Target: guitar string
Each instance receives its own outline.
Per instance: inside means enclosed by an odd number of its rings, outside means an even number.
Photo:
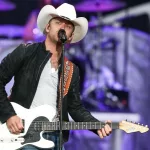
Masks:
[[[102,125],[102,122],[85,122],[87,123],[83,122],[70,122],[68,123],[64,122],[63,125],[63,129],[68,129],[69,131],[70,127],[69,129],[70,125],[72,128],[70,129],[80,129],[78,128],[83,129],[100,129],[104,126],[104,122]],[[40,129],[47,128],[44,130],[59,130],[60,125],[59,122],[44,122],[43,124],[43,121],[35,121],[31,123],[37,123],[37,122],[41,124],[31,124],[31,126],[29,126],[29,129],[39,130]],[[114,124],[114,125],[116,124],[112,123],[110,124]]]

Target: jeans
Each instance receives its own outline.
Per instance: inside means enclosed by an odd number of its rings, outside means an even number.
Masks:
[[[56,132],[51,132],[43,133],[43,136],[45,139],[53,141],[55,143],[55,147],[51,149],[46,149],[38,148],[34,146],[30,145],[25,146],[20,150],[59,150],[59,134],[56,130]],[[65,150],[63,146],[62,150]]]

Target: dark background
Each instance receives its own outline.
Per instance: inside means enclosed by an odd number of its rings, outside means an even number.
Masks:
[[[37,6],[38,0],[8,0],[16,4],[16,9],[11,11],[0,11],[0,24],[11,24],[24,25],[28,17],[28,16],[33,9],[37,8]],[[130,7],[133,6],[146,2],[150,1],[148,0],[120,0],[126,3],[126,7]],[[75,4],[74,5],[80,2],[83,2],[80,0],[65,0],[65,2],[67,2],[71,4]],[[78,16],[81,16],[82,14],[78,12]],[[86,14],[83,15],[90,15],[86,13]],[[62,0],[61,0],[62,2],[64,1]]]

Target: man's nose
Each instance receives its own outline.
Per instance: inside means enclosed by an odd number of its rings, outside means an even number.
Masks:
[[[64,22],[61,24],[61,29],[65,29],[66,25]]]

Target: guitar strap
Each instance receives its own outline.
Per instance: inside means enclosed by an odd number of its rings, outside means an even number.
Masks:
[[[67,95],[70,85],[72,79],[73,71],[73,63],[66,58],[64,60],[64,78],[63,93],[63,97],[64,99],[65,95]],[[59,84],[59,91],[58,106],[58,117],[60,114],[60,110],[62,101],[61,103],[61,85],[62,75],[61,73]]]

